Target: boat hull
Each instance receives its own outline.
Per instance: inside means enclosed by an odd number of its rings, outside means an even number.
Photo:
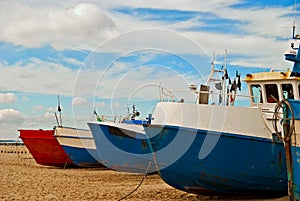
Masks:
[[[99,162],[96,158],[97,158],[97,154],[96,149],[91,149],[75,147],[64,145],[62,145],[62,146],[65,151],[76,165],[80,167],[93,167],[98,168],[98,167],[102,168],[105,167],[104,165]]]
[[[60,167],[74,167],[76,166],[68,156],[58,142],[54,136],[53,138],[54,132],[54,130],[22,130],[21,128],[20,133],[20,137],[37,163],[41,165]]]
[[[290,104],[292,108],[294,114],[295,132],[292,136],[291,139],[291,154],[292,162],[291,160],[293,171],[293,185],[294,195],[297,200],[300,200],[300,135],[300,101],[298,100],[293,100],[289,99],[288,101]],[[289,114],[289,118],[291,118],[292,117],[290,113]]]
[[[55,127],[55,134],[54,136],[71,159],[73,163],[80,167],[104,167],[104,165],[99,162],[98,159],[93,137],[92,138],[92,133],[88,130],[79,129],[66,127]]]
[[[93,135],[95,142],[99,159],[102,164],[109,168],[117,171],[124,172],[142,174],[150,174],[156,172],[156,168],[153,159],[152,151],[151,151],[148,140],[143,132],[141,125],[126,125],[126,128],[120,128],[121,124],[117,125],[113,123],[88,123]],[[135,127],[140,129],[140,132],[133,129]]]
[[[161,178],[170,185],[178,189],[189,192],[201,194],[217,194],[221,193],[240,194],[263,194],[276,195],[287,194],[287,180],[284,148],[282,143],[275,143],[268,139],[240,135],[229,133],[225,133],[189,128],[175,126],[161,125],[149,125],[144,127],[152,145]],[[177,138],[181,141],[190,141],[191,143],[184,153],[169,152],[170,156],[166,157],[163,148],[171,145],[173,140]],[[204,156],[200,154],[204,142],[207,137],[219,139],[211,151]],[[179,155],[174,162],[171,155]]]

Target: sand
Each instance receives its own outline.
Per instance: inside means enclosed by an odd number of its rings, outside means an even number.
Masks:
[[[37,200],[41,200],[45,201],[52,200],[76,200],[80,201],[89,200],[121,200],[119,199],[134,201],[172,200],[195,201],[200,200],[207,201],[238,200],[273,201],[287,201],[289,197],[277,198],[250,198],[235,196],[226,197],[210,196],[204,196],[187,193],[173,188],[162,181],[158,175],[152,175],[145,177],[141,175],[137,175],[117,172],[111,170],[91,169],[86,169],[82,168],[76,169],[64,169],[38,165],[31,156],[26,147],[18,146],[0,146],[0,171],[1,175],[0,184],[0,200],[28,200],[32,201]],[[142,182],[138,190],[134,190]],[[127,194],[134,191],[131,195]]]

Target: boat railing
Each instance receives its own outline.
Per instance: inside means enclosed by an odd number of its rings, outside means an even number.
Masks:
[[[117,116],[117,115],[112,116],[104,115],[97,115],[97,121],[100,122],[110,122],[119,123],[123,121],[125,119],[127,118],[125,117],[124,117],[121,115]]]
[[[147,124],[144,122],[148,121],[144,119],[134,118],[134,119],[129,116],[124,116],[120,115],[118,116],[116,115],[112,116],[102,115],[98,115],[97,117],[97,121],[100,122],[108,122],[119,123],[136,124]]]
[[[176,94],[175,96],[174,91],[169,90],[162,87],[160,87],[160,93],[161,93],[160,97],[160,101],[163,102],[175,102],[176,98]]]
[[[244,99],[249,101],[250,103],[250,99],[256,98],[255,96],[251,96],[247,94],[228,93],[224,93],[216,91],[211,91],[203,90],[205,91],[199,90],[172,90],[172,91],[163,89],[165,90],[162,90],[160,102],[178,102],[182,103],[187,101],[182,98],[178,98],[180,94],[181,97],[186,97],[189,92],[189,97],[191,97],[191,93],[192,94],[196,95],[196,98],[195,98],[191,101],[188,100],[188,102],[192,102],[202,104],[209,104],[228,105],[233,106],[236,100],[239,99],[239,100]],[[261,103],[256,103],[257,108],[260,104]],[[221,100],[225,99],[225,101]]]

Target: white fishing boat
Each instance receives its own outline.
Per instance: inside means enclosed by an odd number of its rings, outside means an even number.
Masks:
[[[103,167],[105,166],[98,161],[98,156],[96,151],[96,147],[94,141],[91,131],[87,129],[78,129],[70,127],[57,126],[53,128],[55,131],[54,136],[57,140],[64,150],[75,164],[80,167]]]
[[[211,76],[215,72],[221,72],[223,76],[220,80],[213,79],[205,85],[200,86],[198,91],[195,87],[191,87],[198,97],[197,103],[183,103],[179,101],[158,103],[152,116],[153,118],[150,125],[144,125],[145,131],[151,143],[158,168],[158,172],[163,180],[173,187],[189,192],[203,194],[217,194],[222,193],[259,195],[263,194],[272,195],[286,195],[288,191],[288,183],[284,145],[279,136],[283,134],[283,129],[279,118],[275,118],[275,106],[282,100],[291,99],[299,102],[300,84],[300,77],[294,76],[294,71],[275,71],[246,74],[243,81],[247,83],[250,106],[235,106],[235,102],[239,97],[236,90],[239,85],[239,73],[232,83],[227,82],[226,69],[215,70],[213,65]],[[221,86],[219,93],[219,101],[213,103],[210,99],[213,95],[210,89],[217,81]],[[277,129],[274,128],[274,122],[278,125]]]

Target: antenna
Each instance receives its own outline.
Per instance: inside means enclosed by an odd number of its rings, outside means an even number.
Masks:
[[[296,5],[296,3],[297,5],[296,0],[294,2],[294,22],[295,24],[296,14],[296,7],[297,9]]]
[[[127,110],[128,117],[129,119],[130,115],[129,103],[127,103]]]
[[[59,125],[59,121],[58,120],[57,113],[55,111],[55,116],[58,127]]]
[[[60,115],[60,124],[59,122],[58,126],[62,126],[62,118],[61,113],[60,100],[59,95],[57,95],[58,103],[58,111]],[[57,121],[58,121],[58,120],[57,119]]]
[[[226,82],[226,77],[223,78],[222,91],[224,99],[224,105],[226,105],[226,101],[225,97],[227,96],[226,94],[227,90],[226,92],[227,87]],[[223,75],[226,76],[227,76],[227,49],[225,49],[224,64],[224,66],[223,71],[224,71]]]
[[[292,35],[292,39],[297,39],[297,37],[295,35],[295,28],[296,24],[295,26],[296,22],[295,23],[296,19],[296,7],[297,9],[296,4],[296,0],[294,2],[294,17],[293,28]]]

